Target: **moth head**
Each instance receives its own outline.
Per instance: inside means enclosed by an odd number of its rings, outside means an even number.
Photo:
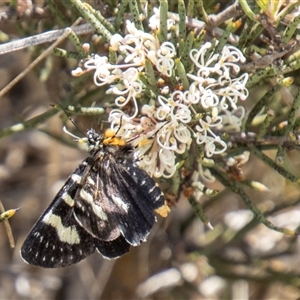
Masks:
[[[94,129],[91,129],[87,131],[87,134],[85,140],[87,144],[89,153],[95,149],[99,149],[103,143],[103,139],[104,139],[103,135],[98,134]]]

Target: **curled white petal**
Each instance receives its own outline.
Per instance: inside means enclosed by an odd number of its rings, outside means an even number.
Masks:
[[[175,64],[173,60],[166,57],[160,57],[156,62],[156,67],[159,72],[163,75],[170,77],[171,77],[173,69]]]
[[[112,50],[117,51],[119,50],[119,46],[121,45],[121,40],[122,42],[123,38],[120,34],[115,34],[111,37],[110,42],[110,43]]]

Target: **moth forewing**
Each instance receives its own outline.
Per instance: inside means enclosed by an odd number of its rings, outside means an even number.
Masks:
[[[21,249],[21,255],[26,262],[35,265],[48,268],[64,267],[78,262],[96,250],[106,258],[117,258],[129,251],[130,245],[136,246],[145,241],[156,219],[154,211],[166,206],[163,194],[152,178],[137,166],[132,146],[114,135],[111,130],[99,135],[92,128],[83,140],[87,141],[89,155],[70,176],[65,184],[55,197],[53,201],[36,223],[26,239]]]

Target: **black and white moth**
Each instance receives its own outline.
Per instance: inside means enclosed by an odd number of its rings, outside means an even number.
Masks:
[[[145,240],[156,220],[154,210],[165,217],[169,210],[165,203],[164,195],[151,177],[143,170],[139,168],[133,155],[133,147],[122,139],[116,137],[114,131],[109,129],[103,134],[98,134],[92,129],[87,132],[86,143],[87,141],[89,155],[69,177],[50,205],[36,223],[27,237],[21,249],[21,256],[27,263],[46,268],[55,268],[68,266],[78,262],[98,250],[105,258],[112,259],[117,258],[129,251],[130,246],[138,246]]]

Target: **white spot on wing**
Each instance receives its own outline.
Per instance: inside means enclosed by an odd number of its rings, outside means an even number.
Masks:
[[[93,204],[93,197],[90,193],[86,192],[83,188],[82,190],[81,188],[80,195],[84,200],[90,204]]]
[[[119,197],[112,195],[112,199],[116,205],[120,208],[121,208],[126,212],[128,212],[128,208],[129,208],[128,204],[126,203]]]
[[[65,201],[64,202],[70,206],[71,207],[75,206],[74,205],[74,201],[66,191],[65,194],[64,192],[61,198]]]
[[[155,201],[161,200],[160,199],[162,195],[161,194],[159,195],[155,198]]]
[[[79,184],[81,181],[82,177],[76,174],[72,174],[71,179],[75,182]]]
[[[108,218],[106,214],[101,207],[101,206],[95,204],[94,201],[93,196],[84,190],[82,189],[81,188],[80,195],[82,198],[84,200],[91,205],[92,208],[94,213],[101,219],[104,220],[108,220]],[[89,215],[88,212],[87,215]]]
[[[155,184],[149,191],[149,193],[152,193],[156,187]]]
[[[96,184],[94,180],[89,176],[88,176],[86,181],[87,181],[88,184],[95,186]]]
[[[50,211],[43,217],[43,222],[51,226],[56,229],[57,234],[60,240],[60,241],[65,242],[71,244],[79,244],[80,242],[80,238],[77,230],[75,226],[65,227],[62,223],[62,221],[60,217],[52,213],[52,211]]]

